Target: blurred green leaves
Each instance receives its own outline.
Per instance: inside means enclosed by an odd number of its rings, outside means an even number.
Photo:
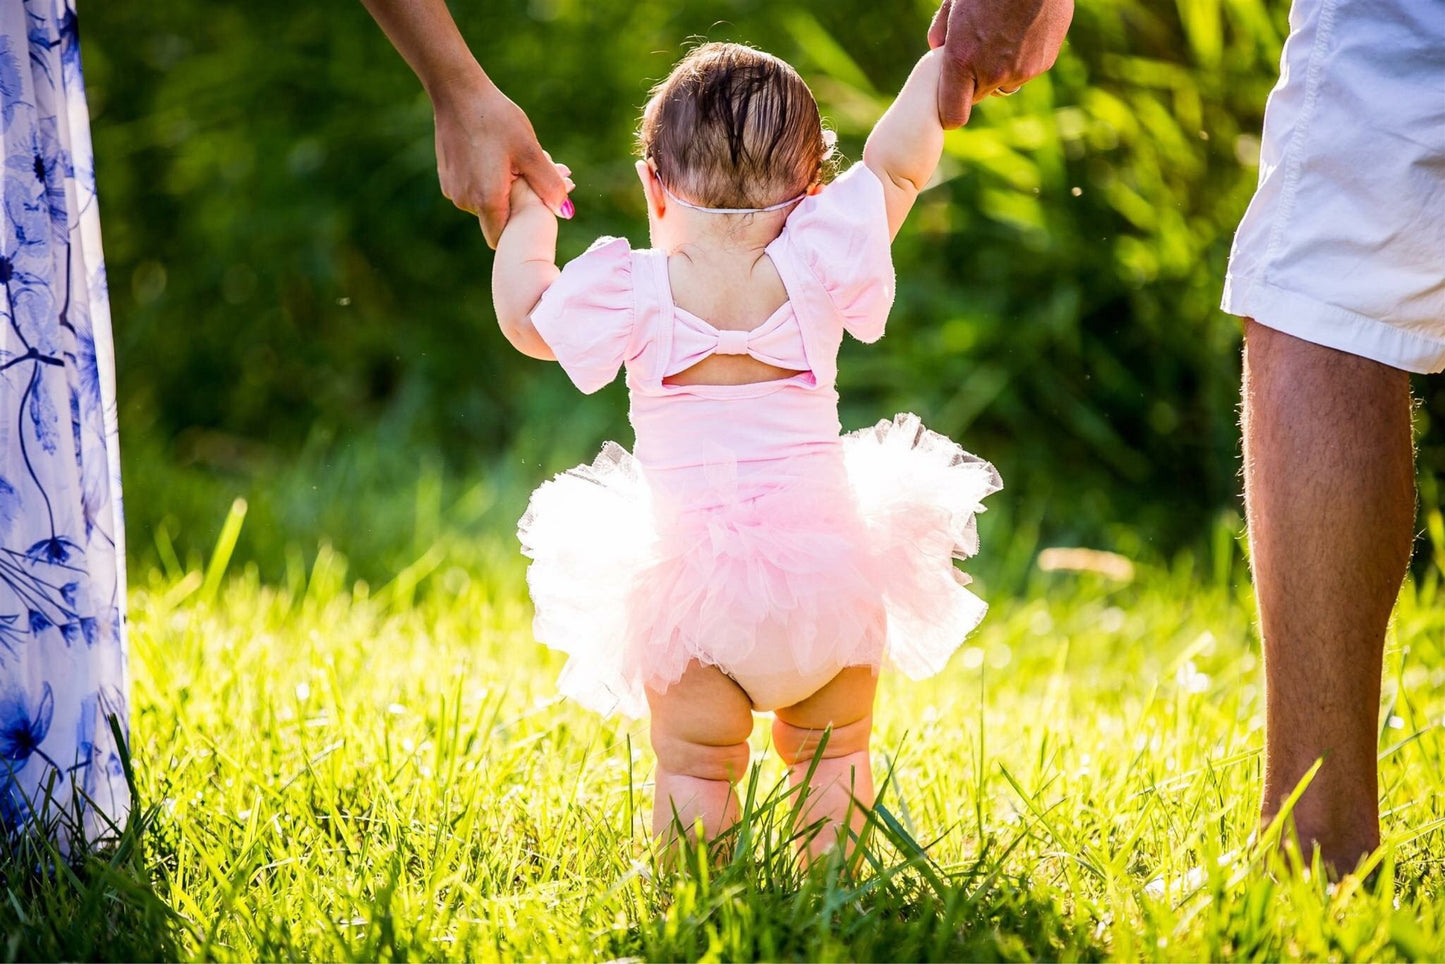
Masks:
[[[441,450],[454,464],[487,465],[507,451],[557,467],[588,457],[605,434],[629,439],[620,387],[582,405],[559,372],[511,353],[495,330],[488,293],[489,253],[475,225],[437,193],[430,112],[417,83],[358,4],[156,2],[86,6],[82,22],[117,331],[124,430],[177,459],[243,472],[257,460],[284,460],[319,430],[344,439],[382,425],[398,446]],[[846,345],[841,365],[845,424],[851,428],[907,408],[998,463],[1009,485],[992,525],[1021,524],[1042,505],[1044,538],[1109,539],[1114,525],[1138,525],[1164,549],[1207,533],[1217,508],[1235,498],[1238,324],[1216,310],[1228,244],[1254,184],[1256,140],[1283,33],[1285,5],[1277,0],[1097,0],[1081,3],[1059,65],[1012,97],[983,103],[967,129],[949,134],[944,165],[895,247],[900,286],[889,336],[877,346]],[[531,116],[545,145],[576,172],[578,219],[562,228],[561,256],[570,257],[603,232],[645,243],[645,220],[630,160],[633,125],[647,89],[694,39],[750,41],[793,61],[813,86],[846,157],[857,159],[867,131],[925,47],[930,4],[531,0],[455,6],[460,25],[489,73]]]
[[[1017,500],[1046,501],[1045,537],[1097,538],[1114,523],[1137,525],[1166,547],[1193,539],[1215,508],[1235,498],[1238,324],[1216,309],[1230,238],[1257,176],[1250,148],[1276,68],[1285,6],[1257,1],[1182,0],[1175,6],[1126,2],[1081,4],[1058,67],[1011,98],[985,101],[968,127],[949,136],[939,181],[897,246],[901,293],[884,359],[873,365],[853,363],[860,352],[850,349],[842,370],[849,410],[905,404],[997,461]],[[838,121],[845,133],[861,140],[870,122],[867,112],[850,108]],[[834,97],[850,105],[871,96],[874,113],[887,101],[860,87]],[[830,85],[845,85],[842,72],[831,71]]]

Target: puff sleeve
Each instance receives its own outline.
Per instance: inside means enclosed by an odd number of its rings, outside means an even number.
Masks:
[[[634,302],[630,246],[626,239],[603,237],[564,267],[559,277],[549,286],[530,315],[533,325],[573,383],[584,393],[594,393],[614,380],[628,356],[634,325]]]
[[[808,266],[828,295],[846,330],[861,341],[873,342],[882,336],[895,291],[895,275],[891,257],[891,242],[883,186],[875,174],[860,161],[818,193],[803,200],[789,218],[786,227],[796,257]]]

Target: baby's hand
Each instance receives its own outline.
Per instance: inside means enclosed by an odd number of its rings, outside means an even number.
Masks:
[[[551,213],[549,209],[525,178],[518,176],[512,183],[509,200],[511,218],[527,210],[535,207]],[[570,176],[570,168],[564,164],[554,163],[554,167],[562,177],[569,193],[576,188]],[[576,210],[570,198],[562,203],[560,214],[564,219],[570,219]]]

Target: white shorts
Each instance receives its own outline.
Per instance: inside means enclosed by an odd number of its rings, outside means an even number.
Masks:
[[[1279,79],[1266,107],[1258,188],[1235,237],[1224,289],[1222,309],[1300,338],[1417,373],[1445,370],[1445,0],[1294,0]]]

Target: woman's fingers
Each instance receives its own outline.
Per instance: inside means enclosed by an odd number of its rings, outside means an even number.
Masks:
[[[528,183],[551,211],[566,219],[571,216],[566,177],[550,159],[532,137],[531,144],[525,146],[514,160],[516,170]]]
[[[490,247],[495,248],[510,214],[510,197],[512,178],[509,171],[504,168],[497,168],[496,173],[502,176],[490,178],[482,192],[476,210],[485,240]]]

